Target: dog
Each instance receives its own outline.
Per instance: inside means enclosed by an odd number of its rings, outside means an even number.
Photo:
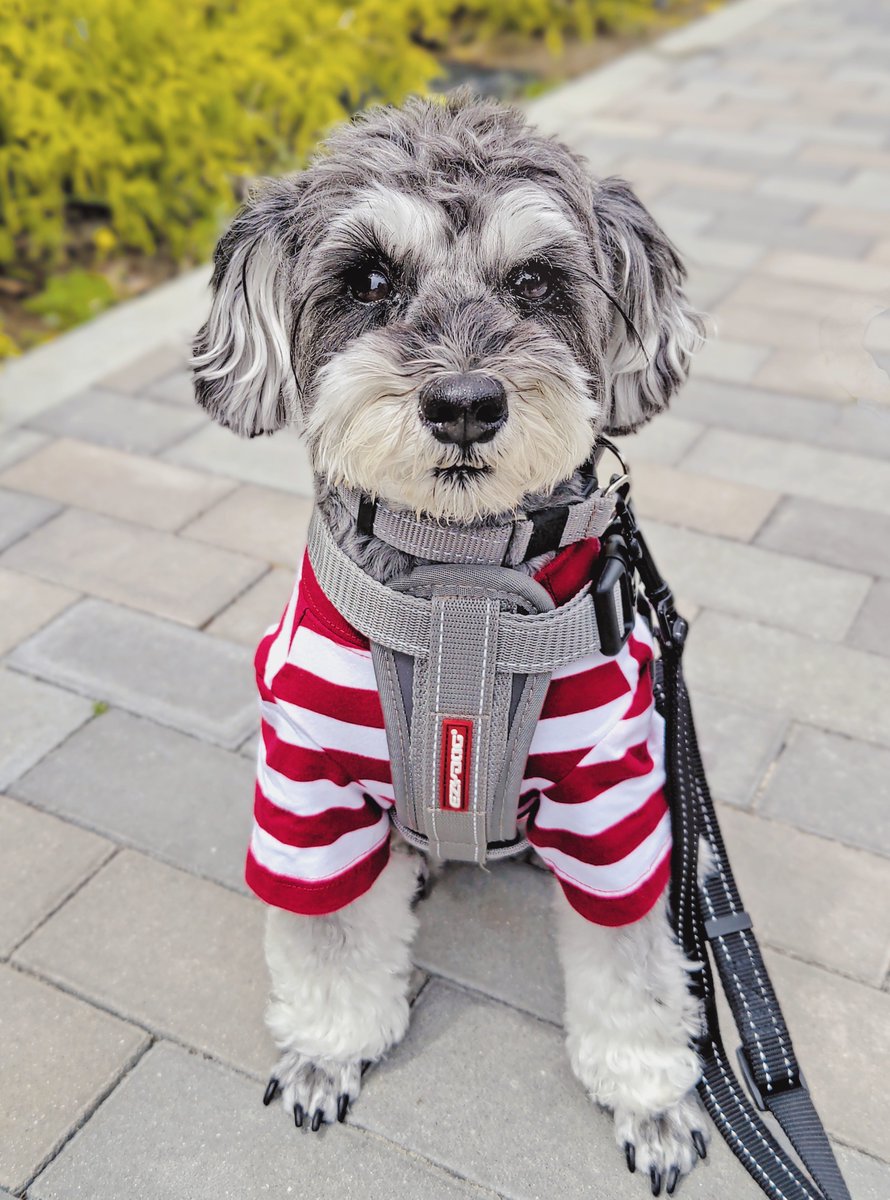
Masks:
[[[402,107],[374,107],[334,132],[306,171],[261,185],[216,247],[211,313],[195,342],[193,366],[197,400],[220,423],[249,438],[297,423],[305,436],[316,480],[317,503],[341,548],[371,577],[383,583],[416,564],[404,553],[357,528],[340,495],[345,484],[398,508],[468,527],[570,499],[582,485],[580,472],[599,434],[633,432],[665,407],[684,379],[705,327],[683,292],[684,267],[666,236],[622,179],[594,180],[581,156],[531,128],[520,111],[462,93],[437,101],[412,99]],[[265,1099],[279,1095],[299,1126],[341,1121],[360,1090],[363,1066],[381,1059],[406,1033],[416,892],[426,869],[415,852],[389,833],[384,782],[376,795],[347,801],[378,839],[355,870],[345,871],[348,846],[332,866],[311,829],[300,854],[324,865],[312,883],[282,885],[268,856],[247,878],[269,904],[265,949],[272,985],[266,1021],[281,1054]],[[648,1175],[653,1193],[672,1192],[707,1149],[707,1123],[695,1089],[701,1070],[693,1044],[702,1016],[687,987],[690,966],[668,927],[663,872],[657,892],[628,920],[582,914],[562,876],[554,900],[566,992],[565,1026],[571,1067],[594,1103],[610,1110],[627,1165]],[[281,729],[273,682],[297,625],[295,609],[310,586],[305,569],[285,616],[262,642],[257,662],[268,756],[301,739]],[[322,786],[355,787],[360,767],[335,780],[311,756],[328,750],[311,729],[301,750],[294,793],[279,799],[273,817],[311,821]],[[368,657],[318,600],[306,652],[335,657],[367,675]],[[547,556],[524,566],[532,574],[547,570]],[[351,826],[338,845],[361,832]]]

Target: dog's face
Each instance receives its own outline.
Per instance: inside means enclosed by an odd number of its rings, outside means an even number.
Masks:
[[[702,325],[681,294],[682,266],[664,235],[621,180],[595,183],[566,147],[534,133],[517,111],[458,96],[444,105],[412,100],[404,109],[374,109],[331,137],[323,155],[302,175],[270,183],[240,214],[216,249],[213,310],[196,343],[194,364],[198,400],[223,423],[246,435],[271,431],[292,420],[302,422],[315,469],[331,486],[346,484],[388,501],[449,520],[466,521],[515,509],[528,494],[549,492],[588,458],[597,432],[632,429],[660,410],[684,377]]]

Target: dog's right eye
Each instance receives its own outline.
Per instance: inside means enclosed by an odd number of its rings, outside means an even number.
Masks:
[[[366,304],[378,303],[388,298],[391,293],[392,285],[388,276],[380,266],[362,266],[351,271],[347,277],[347,283],[352,296],[361,303]]]

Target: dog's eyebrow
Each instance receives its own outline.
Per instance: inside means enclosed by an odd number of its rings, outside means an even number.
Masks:
[[[479,234],[481,252],[486,263],[505,268],[545,252],[553,243],[584,246],[584,236],[568,216],[544,189],[528,181],[509,190],[491,201]]]
[[[420,197],[375,183],[357,194],[355,202],[331,223],[331,233],[340,240],[346,234],[351,241],[364,237],[370,239],[396,260],[429,252],[441,246],[446,240],[446,217],[438,206]]]

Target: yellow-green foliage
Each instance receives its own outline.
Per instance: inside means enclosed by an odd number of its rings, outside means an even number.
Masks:
[[[176,259],[206,255],[234,201],[238,178],[298,166],[324,130],[371,99],[400,100],[408,91],[425,89],[439,71],[435,57],[424,45],[447,42],[455,18],[487,34],[503,29],[546,35],[553,45],[562,33],[589,34],[606,22],[614,26],[656,15],[654,0],[0,0],[0,268],[13,264],[32,279],[70,257],[72,230],[84,215],[100,225],[85,248],[78,243],[77,261],[98,264],[116,251],[162,252]]]
[[[435,0],[196,0],[0,0],[0,263],[58,261],[66,244],[66,218],[74,207],[108,206],[111,229],[121,246],[149,252],[162,246],[176,257],[206,253],[223,214],[233,206],[233,180],[240,175],[285,168],[300,160],[324,129],[372,97],[396,98],[425,85],[435,72],[435,59],[411,40],[412,32],[435,14]]]

